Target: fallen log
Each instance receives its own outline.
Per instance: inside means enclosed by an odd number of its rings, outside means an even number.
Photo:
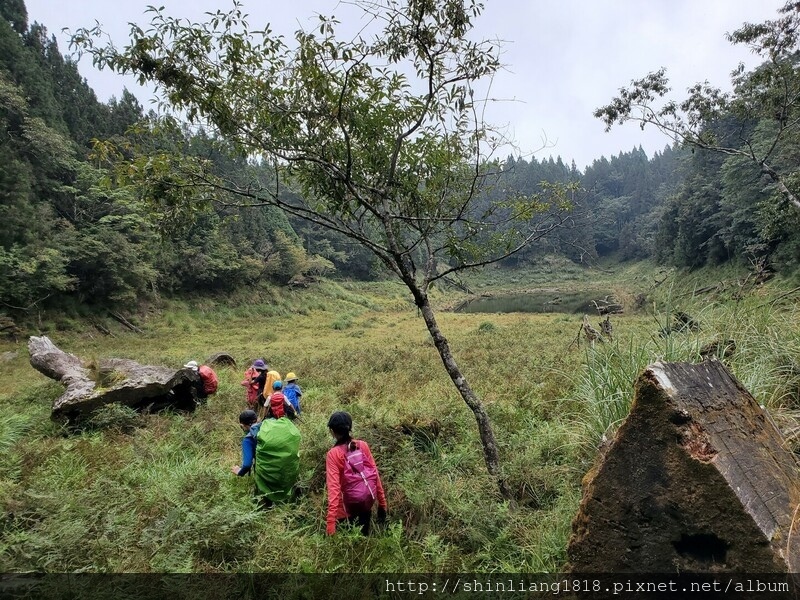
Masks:
[[[97,321],[90,321],[93,327],[104,335],[111,337],[115,337],[113,333],[106,327],[101,323]]]
[[[774,305],[780,300],[789,296],[796,293],[796,292],[800,291],[800,286],[793,289],[783,293],[775,297],[769,302],[759,305],[758,308],[762,308],[768,305]]]
[[[600,316],[604,316],[612,314],[623,314],[624,308],[622,304],[615,301],[608,296],[606,298],[601,300],[592,300],[591,303]]]
[[[303,276],[301,275],[292,278],[287,284],[288,289],[301,288],[307,288],[314,284],[318,282],[318,278],[312,275]]]
[[[720,282],[715,284],[696,289],[676,295],[675,298],[680,298],[713,292],[719,292],[725,290],[727,284],[724,282]]]
[[[468,294],[474,295],[474,291],[472,290],[465,284],[452,277],[442,277],[443,281],[447,284]]]
[[[101,406],[112,403],[119,403],[138,410],[157,411],[166,408],[193,412],[197,405],[196,391],[199,375],[191,369],[182,368],[178,370],[157,366],[142,365],[132,360],[115,358],[101,360],[95,365],[89,365],[76,356],[62,351],[46,336],[38,337],[32,336],[29,340],[30,363],[36,370],[66,386],[65,392],[54,401],[51,417],[56,418],[65,417],[70,421],[80,420]]]
[[[214,367],[225,367],[236,368],[237,364],[235,358],[227,352],[218,352],[213,354],[206,359],[205,364]]]
[[[601,306],[597,308],[599,315],[602,316],[613,314],[623,314],[624,308],[622,304],[609,304],[606,306]]]
[[[569,570],[575,573],[656,573],[697,572],[797,573],[800,569],[800,522],[797,518],[800,495],[799,464],[764,409],[718,361],[706,361],[697,365],[686,363],[656,363],[647,368],[636,383],[635,398],[629,415],[584,481],[583,496],[568,548]]]
[[[120,323],[127,328],[136,333],[142,333],[142,330],[128,321],[125,317],[118,313],[113,312],[109,312],[109,315]]]

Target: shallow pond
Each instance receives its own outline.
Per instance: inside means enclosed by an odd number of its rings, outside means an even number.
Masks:
[[[517,312],[587,314],[593,314],[597,312],[591,301],[599,302],[604,299],[610,299],[611,293],[598,290],[587,290],[569,291],[549,289],[547,290],[536,290],[519,293],[477,297],[466,301],[456,308],[455,312],[480,313],[502,313]]]

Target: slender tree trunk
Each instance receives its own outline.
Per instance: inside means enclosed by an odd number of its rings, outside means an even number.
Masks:
[[[464,401],[473,413],[477,423],[487,469],[490,475],[495,481],[502,497],[507,500],[512,500],[511,491],[502,475],[496,441],[492,426],[483,404],[473,391],[466,378],[461,371],[450,350],[449,343],[439,329],[433,310],[427,296],[417,289],[413,290],[416,302],[440,356],[451,379]]]
[[[391,258],[385,261],[400,277],[412,294],[415,304],[423,316],[427,328],[448,374],[462,398],[473,413],[477,423],[487,469],[497,485],[502,498],[513,502],[512,493],[501,471],[497,445],[491,422],[483,404],[474,392],[459,367],[450,350],[449,343],[440,330],[424,286],[420,285],[416,278],[413,263],[408,262],[398,248],[390,222],[386,221],[386,230],[390,245],[396,249]],[[429,261],[429,267],[433,273],[435,269]]]
[[[789,200],[793,204],[796,209],[800,210],[800,201],[789,189],[782,180],[778,180],[777,184],[780,190]]]
[[[762,172],[768,175],[776,184],[779,190],[790,202],[796,209],[800,210],[800,201],[788,187],[778,173],[771,167],[765,163],[761,163],[761,168]]]

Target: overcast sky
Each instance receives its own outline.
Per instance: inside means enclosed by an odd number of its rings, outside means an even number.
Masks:
[[[641,145],[650,157],[670,141],[655,130],[642,131],[633,123],[604,132],[603,124],[592,116],[593,109],[609,102],[621,86],[661,67],[666,67],[676,97],[683,98],[687,87],[704,79],[727,90],[730,72],[740,61],[753,66],[755,61],[746,48],[730,45],[724,37],[746,21],[757,22],[775,18],[783,0],[485,0],[486,9],[476,23],[476,31],[483,37],[504,39],[502,61],[508,67],[493,80],[491,96],[504,102],[493,103],[486,120],[505,126],[522,153],[536,151],[537,160],[560,155],[566,163],[573,159],[581,169],[603,155],[608,157]],[[130,22],[148,23],[145,11],[149,3],[165,7],[170,15],[199,20],[205,11],[227,10],[232,3],[223,0],[26,0],[30,22],[42,22],[58,39],[62,52],[68,53],[67,37],[61,30],[93,26],[97,20],[119,47],[126,43]],[[243,0],[252,28],[271,22],[273,30],[289,37],[300,26],[314,25],[308,18],[318,13],[340,15],[347,12],[335,0]],[[102,101],[119,95],[125,85],[148,107],[149,94],[131,82],[111,73],[95,71],[87,59],[80,63],[80,70]],[[546,139],[548,147],[540,150]]]

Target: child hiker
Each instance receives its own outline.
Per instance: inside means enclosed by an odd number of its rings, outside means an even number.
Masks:
[[[273,383],[273,391],[265,405],[267,409],[266,413],[266,417],[276,419],[286,416],[293,420],[297,417],[293,406],[291,405],[282,392],[283,383],[278,380]]]
[[[282,391],[287,400],[291,403],[294,408],[297,415],[301,414],[300,401],[303,393],[301,388],[297,383],[297,376],[293,371],[286,374],[286,383]]]

